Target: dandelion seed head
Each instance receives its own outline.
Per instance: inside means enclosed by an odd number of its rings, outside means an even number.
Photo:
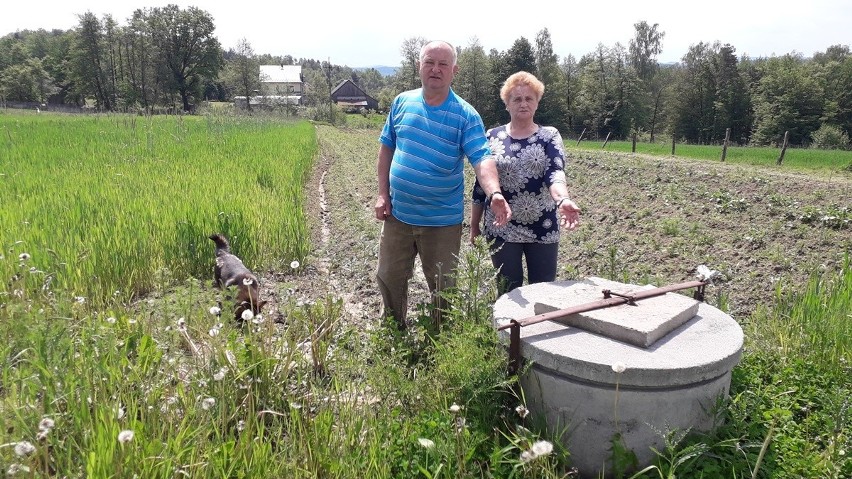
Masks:
[[[25,457],[31,455],[36,450],[35,446],[31,443],[27,441],[16,442],[14,449],[15,454],[20,457]]]
[[[86,298],[82,296],[76,296],[75,298],[75,302],[79,304],[84,304],[86,300]]]
[[[19,260],[24,261],[30,260],[31,256],[29,253],[24,252],[20,254],[19,255]]]
[[[553,449],[553,444],[550,442],[545,440],[541,440],[534,443],[531,448],[532,452],[536,455],[536,457],[542,456],[546,456],[552,453]]]
[[[522,418],[526,418],[529,413],[529,411],[524,405],[520,405],[515,408],[516,413]]]
[[[223,380],[228,370],[227,368],[223,367],[212,376],[215,381],[219,381]]]
[[[246,424],[244,420],[239,420],[236,426],[237,430],[241,432],[242,431],[246,428],[245,427]]]
[[[219,316],[221,313],[221,308],[217,307],[218,306],[214,306],[209,309],[209,313],[214,316]]]
[[[134,431],[130,430],[122,430],[118,435],[118,439],[119,443],[124,444],[125,444],[133,440],[134,436]]]
[[[251,320],[254,316],[253,312],[249,309],[247,309],[242,312],[241,316],[242,320],[247,321]]]
[[[106,319],[105,321],[110,324],[115,324],[117,320],[115,317],[111,316],[107,318]]]
[[[536,457],[532,451],[530,451],[524,450],[520,455],[520,461],[523,463],[527,463],[531,461]]]
[[[298,269],[300,265],[299,261],[298,260],[294,260],[290,263],[290,267],[293,269]]]
[[[220,331],[218,328],[214,327],[209,330],[208,333],[211,337],[217,337]]]
[[[256,315],[255,315],[252,320],[253,324],[259,324],[263,323],[264,319],[262,315],[260,314]]]
[[[51,418],[47,417],[43,417],[38,426],[40,430],[48,430],[52,429],[55,425],[55,421]]]
[[[30,468],[28,466],[21,464],[11,464],[7,470],[7,475],[12,476],[16,475],[20,472],[26,473],[30,472]]]
[[[617,362],[612,365],[612,369],[614,372],[619,374],[624,372],[625,371],[627,367],[625,366],[627,365],[622,362]]]
[[[420,446],[426,449],[430,449],[434,447],[435,445],[434,441],[431,440],[427,438],[418,438],[418,442]]]
[[[461,408],[462,407],[455,403],[454,403],[450,406],[449,411],[455,414],[456,413],[460,412]]]
[[[215,398],[209,397],[207,398],[206,398],[202,401],[201,406],[203,410],[208,410],[215,406],[216,401]]]

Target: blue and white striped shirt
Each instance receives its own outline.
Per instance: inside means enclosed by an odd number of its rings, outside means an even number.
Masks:
[[[395,98],[380,137],[381,143],[394,151],[390,171],[390,192],[393,215],[402,222],[418,226],[448,226],[462,223],[464,211],[464,156],[473,167],[491,154],[481,118],[475,109],[451,90],[445,102],[438,106],[430,106],[423,100],[422,88],[401,93]]]

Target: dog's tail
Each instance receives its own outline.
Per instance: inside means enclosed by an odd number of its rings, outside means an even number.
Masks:
[[[218,255],[219,251],[230,252],[229,242],[222,234],[216,233],[209,236],[209,237],[216,245],[216,251]]]

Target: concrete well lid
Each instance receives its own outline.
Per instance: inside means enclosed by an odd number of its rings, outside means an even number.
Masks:
[[[625,303],[614,306],[562,316],[554,321],[570,326],[573,326],[614,339],[641,347],[648,347],[674,329],[687,321],[697,314],[699,301],[678,293],[667,293],[659,296],[646,298],[630,303]],[[598,279],[600,284],[590,282],[576,282],[559,289],[552,295],[543,294],[539,301],[534,304],[534,311],[536,315],[560,310],[602,300],[604,288],[616,294],[631,295],[641,290],[650,290],[655,288],[649,285],[642,287]],[[624,300],[615,296],[613,300]]]
[[[622,316],[623,321],[617,322],[585,319],[584,328],[546,321],[521,328],[521,355],[536,366],[579,380],[605,384],[618,383],[625,386],[657,388],[691,384],[716,378],[730,371],[739,360],[744,338],[740,325],[728,315],[713,307],[676,293],[667,293],[683,297],[683,301],[676,298],[674,309],[645,324],[643,332],[634,329],[641,321]],[[636,290],[641,287],[592,277],[584,280],[541,283],[521,287],[500,297],[494,305],[494,323],[497,327],[540,314],[543,308],[564,307],[600,299],[600,291],[605,288],[617,292]],[[637,334],[639,338],[652,339],[647,346],[625,340],[624,333]],[[626,370],[617,375],[612,368],[615,363],[625,364]],[[501,339],[508,344],[510,333],[508,329],[500,331]],[[696,312],[685,319],[682,315],[684,310]],[[571,291],[580,293],[577,298],[571,298]],[[639,301],[646,307],[651,298]],[[618,306],[608,309],[637,307],[633,306]],[[673,322],[669,312],[678,316]],[[595,296],[588,298],[589,291],[594,291]],[[634,322],[625,329],[624,322]]]

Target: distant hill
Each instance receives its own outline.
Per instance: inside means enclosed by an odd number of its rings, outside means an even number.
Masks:
[[[363,67],[355,68],[355,70],[366,70],[371,68],[375,69],[384,76],[389,76],[395,74],[399,67],[381,66],[371,66],[369,67]]]

